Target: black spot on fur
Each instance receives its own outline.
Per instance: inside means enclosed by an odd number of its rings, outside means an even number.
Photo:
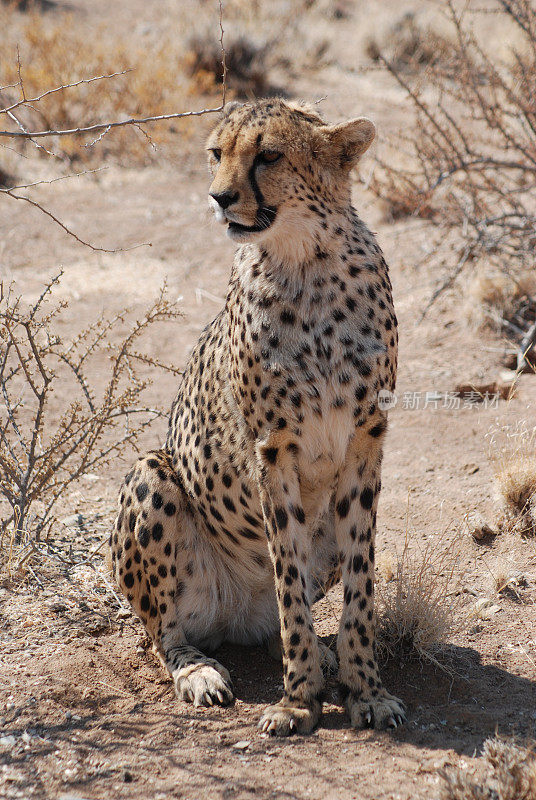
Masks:
[[[278,452],[278,448],[266,448],[262,451],[265,457],[271,464],[275,464],[276,462]]]
[[[361,493],[360,498],[360,502],[363,508],[367,510],[371,509],[373,503],[374,497],[374,493],[370,487],[366,487]]]
[[[345,496],[338,502],[336,507],[337,513],[340,518],[344,518],[348,515],[350,506],[350,500],[348,496]]]
[[[281,507],[277,507],[275,510],[275,516],[278,528],[281,530],[285,530],[287,526],[288,522],[288,515],[285,509]]]
[[[144,501],[143,500],[147,497],[149,489],[147,483],[143,482],[136,487],[136,495],[140,503]]]

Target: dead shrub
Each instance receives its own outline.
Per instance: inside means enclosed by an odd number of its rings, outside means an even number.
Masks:
[[[426,544],[422,550],[411,551],[407,534],[404,546],[397,558],[396,570],[387,581],[378,581],[376,590],[378,599],[377,642],[379,653],[386,657],[401,660],[416,657],[430,661],[436,665],[444,667],[440,659],[441,653],[450,637],[457,627],[457,617],[458,597],[456,587],[459,581],[459,541],[457,536],[441,550],[437,545],[437,541]]]
[[[517,278],[533,270],[536,244],[536,201],[532,190],[536,169],[536,8],[530,0],[495,0],[495,7],[484,11],[479,3],[474,14],[494,13],[495,26],[502,25],[510,45],[507,56],[501,58],[491,44],[475,35],[470,3],[459,10],[451,0],[444,1],[453,38],[447,40],[442,58],[430,60],[417,76],[408,75],[388,53],[379,52],[377,56],[404,89],[415,110],[416,124],[397,138],[392,154],[381,161],[371,188],[389,204],[393,201],[393,214],[399,216],[405,204],[399,199],[407,193],[406,211],[430,220],[438,230],[437,246],[431,250],[444,254],[449,271],[433,298],[450,286],[468,265],[475,267],[482,264]]]
[[[44,11],[50,11],[57,8],[58,4],[55,0],[2,0],[2,4],[16,10],[23,12],[39,10]]]
[[[394,222],[411,216],[432,221],[438,212],[430,201],[432,195],[423,192],[415,186],[403,180],[393,174],[385,174],[380,181],[374,174],[369,183],[369,187],[372,191],[380,196],[382,201],[385,221]]]
[[[260,97],[276,93],[280,91],[270,83],[267,56],[271,46],[269,42],[256,43],[249,37],[241,36],[226,43],[227,84],[230,91],[240,98]],[[184,60],[186,70],[196,90],[201,93],[214,93],[222,84],[222,59],[221,48],[210,32],[194,34],[187,42]]]
[[[495,477],[495,493],[498,507],[500,531],[520,534],[524,537],[536,537],[536,427],[529,425],[524,421],[520,421],[516,424],[504,426],[496,429],[489,436],[489,454]]]
[[[18,83],[21,76],[27,98],[49,93],[37,103],[18,109],[21,123],[29,130],[69,130],[106,120],[160,115],[187,107],[196,86],[185,74],[184,50],[180,42],[173,36],[159,42],[148,59],[145,44],[135,38],[129,39],[114,34],[104,27],[90,37],[72,14],[64,12],[52,16],[41,14],[34,10],[22,15],[14,9],[0,10],[0,24],[4,30],[4,58],[2,66],[2,84],[16,84],[0,93],[0,106],[5,107],[19,99],[20,93]],[[187,118],[164,121],[152,128],[150,134],[140,125],[121,128],[82,137],[75,135],[47,139],[47,146],[64,160],[87,163],[110,158],[122,163],[143,163],[153,160],[159,146],[172,143],[177,134],[189,134],[193,122]],[[49,90],[81,81],[79,85],[59,91]],[[20,77],[17,55],[16,43],[20,43]],[[17,130],[16,122],[6,119],[6,124]],[[96,76],[114,76],[107,79],[93,80]],[[20,146],[33,149],[32,143],[26,142]],[[217,35],[213,32],[215,45],[219,46]],[[90,146],[97,138],[99,147]],[[9,49],[6,42],[13,42]]]
[[[7,171],[7,170],[0,166],[0,188],[11,188],[16,185],[16,178]]]
[[[519,533],[525,537],[536,536],[536,456],[530,457],[515,458],[507,463],[496,473],[496,481],[497,491],[504,514],[502,527]]]
[[[376,38],[370,38],[366,45],[366,55],[374,61],[379,61],[382,52],[398,70],[414,71],[425,65],[429,65],[448,58],[450,47],[448,40],[428,24],[424,24],[415,12],[406,12],[389,30],[380,45]]]
[[[459,768],[441,772],[444,782],[441,796],[442,800],[536,800],[536,761],[533,749],[505,738],[494,737],[486,740],[483,747],[483,756],[478,775]]]
[[[176,304],[167,300],[163,289],[141,318],[129,324],[126,310],[108,319],[103,316],[68,341],[61,336],[61,318],[67,304],[63,301],[53,301],[53,294],[62,274],[48,282],[39,298],[29,305],[15,294],[15,286],[0,291],[0,390],[3,402],[0,408],[0,498],[7,511],[0,524],[3,565],[14,571],[31,555],[33,542],[47,533],[54,521],[54,507],[75,481],[88,472],[98,470],[136,444],[138,437],[162,412],[143,403],[144,394],[151,381],[140,373],[143,365],[178,372],[138,347],[146,332],[157,323],[176,319],[181,315]],[[103,390],[97,394],[90,376],[97,371],[107,376]]]
[[[481,329],[486,327],[502,333],[507,327],[512,338],[520,341],[520,334],[526,325],[536,318],[536,276],[532,270],[516,275],[511,275],[506,272],[483,267],[474,274],[467,287],[466,311],[469,321]]]

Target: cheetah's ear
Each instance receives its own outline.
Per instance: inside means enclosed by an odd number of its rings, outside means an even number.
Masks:
[[[327,127],[324,131],[328,139],[331,151],[338,159],[341,167],[351,169],[371,144],[375,136],[375,126],[369,118],[362,117],[337,125]]]

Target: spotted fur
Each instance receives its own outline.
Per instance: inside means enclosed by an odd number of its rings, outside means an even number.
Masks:
[[[116,529],[110,540],[116,580],[146,628],[174,680],[178,697],[199,704],[230,703],[233,696],[228,670],[205,655],[224,641],[250,644],[281,640],[284,671],[284,696],[279,703],[266,709],[259,723],[264,730],[281,735],[312,730],[320,717],[323,683],[322,660],[326,661],[313,627],[310,605],[342,575],[345,596],[338,640],[339,679],[353,726],[395,726],[404,720],[403,704],[383,689],[374,652],[374,543],[386,414],[377,403],[380,389],[394,390],[397,352],[396,322],[387,267],[379,246],[351,206],[349,172],[374,138],[374,126],[365,118],[330,127],[312,110],[278,100],[229,106],[207,142],[213,179],[209,201],[231,237],[239,243],[224,308],[202,334],[190,358],[172,410],[165,447],[140,459],[123,483]]]

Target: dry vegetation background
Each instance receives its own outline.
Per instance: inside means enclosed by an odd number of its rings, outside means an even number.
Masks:
[[[0,327],[0,787],[6,797],[202,797],[534,799],[536,532],[536,285],[534,257],[536,241],[536,7],[529,0],[427,3],[228,0],[223,9],[208,0],[168,0],[152,10],[138,3],[30,2],[0,2],[0,29],[4,32],[0,100]],[[327,705],[326,725],[310,738],[273,746],[253,728],[260,706],[277,695],[280,675],[261,652],[226,652],[238,684],[238,704],[229,712],[198,712],[179,705],[147,649],[142,630],[111,584],[102,549],[114,516],[116,487],[136,449],[155,445],[165,433],[166,415],[189,349],[222,302],[232,251],[215,226],[207,234],[203,141],[215,114],[180,115],[219,107],[222,101],[221,22],[225,31],[226,97],[244,99],[274,94],[317,101],[330,120],[365,113],[377,121],[380,139],[355,176],[356,203],[377,234],[392,266],[402,337],[399,403],[392,415],[381,510],[377,577],[379,649],[389,685],[410,702],[410,723],[400,735],[353,734],[340,715],[334,692]],[[338,588],[316,607],[317,630],[332,643],[341,599]],[[27,131],[60,132],[31,138]],[[98,124],[92,131],[60,133]]]

